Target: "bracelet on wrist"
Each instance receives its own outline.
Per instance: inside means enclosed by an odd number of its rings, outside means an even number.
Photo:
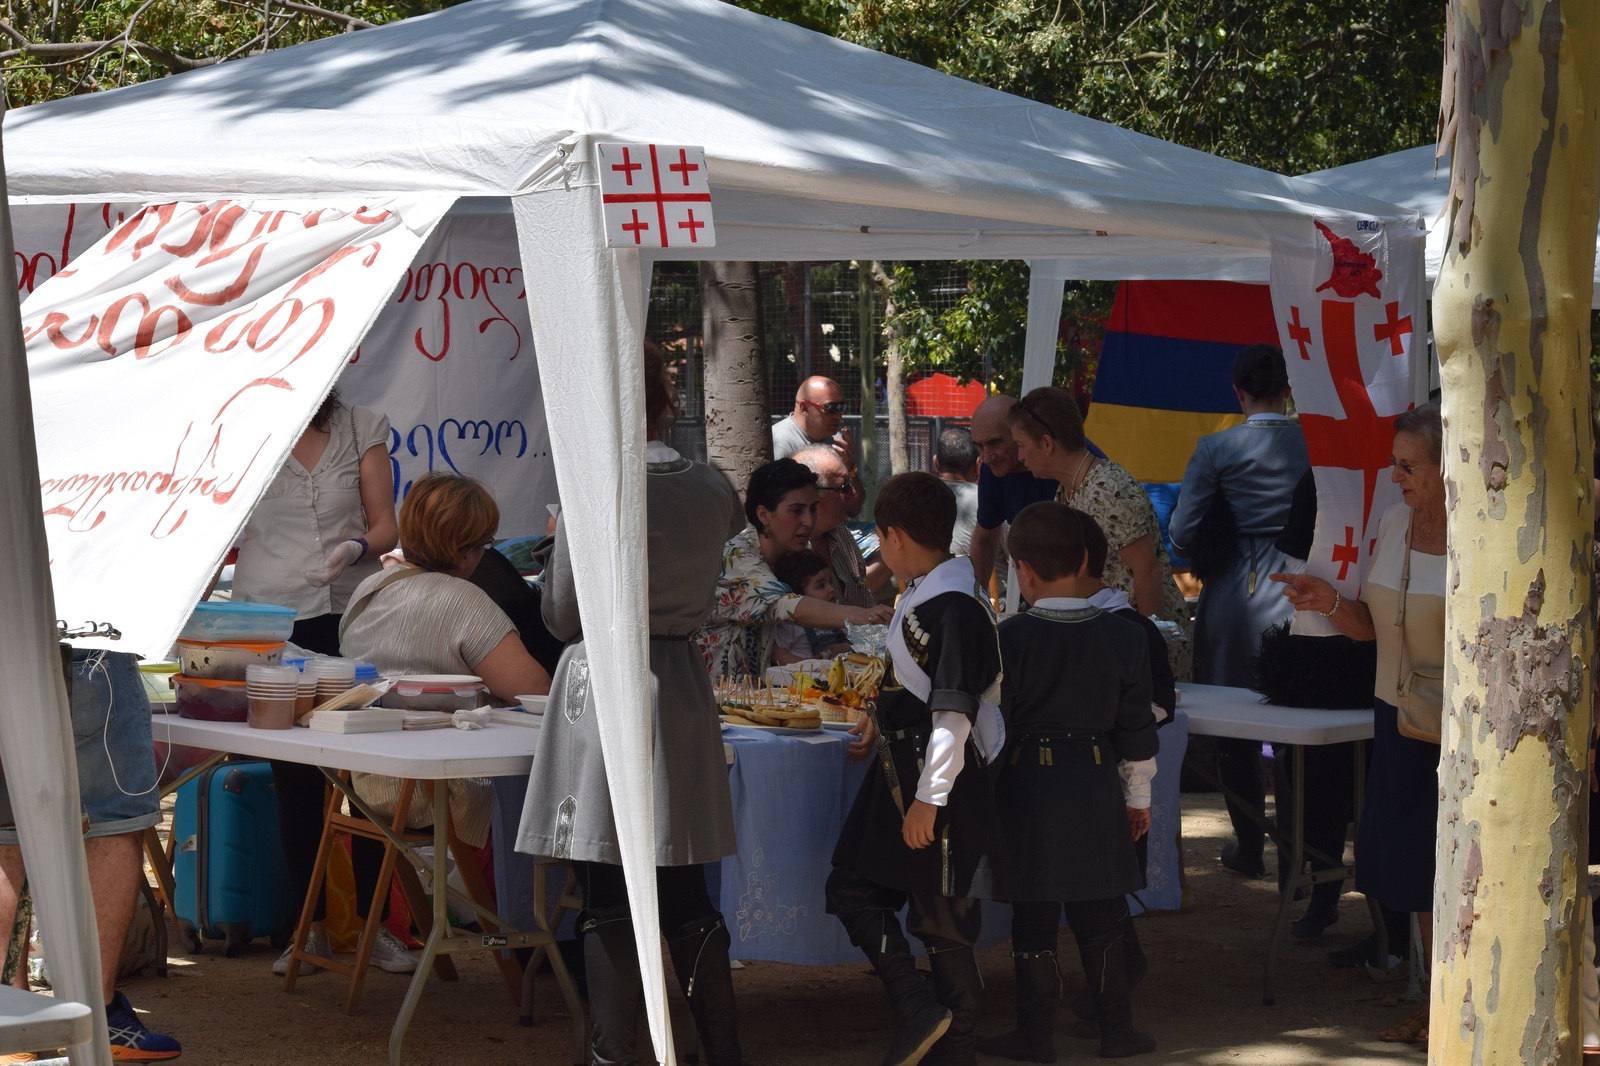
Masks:
[[[364,559],[369,552],[369,546],[367,541],[362,537],[353,537],[348,540],[359,544],[362,550],[355,561],[357,564]]]
[[[1334,602],[1327,611],[1322,612],[1318,612],[1322,617],[1329,618],[1335,614],[1341,605],[1342,601],[1342,597],[1336,588]]]

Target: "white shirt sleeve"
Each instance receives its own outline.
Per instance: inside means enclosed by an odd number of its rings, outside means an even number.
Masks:
[[[964,764],[964,747],[971,729],[971,722],[964,714],[954,711],[936,711],[931,714],[932,727],[924,758],[924,766],[916,792],[916,799],[936,807],[946,806],[951,789]]]
[[[1135,809],[1148,809],[1151,804],[1152,787],[1151,783],[1157,771],[1156,760],[1152,758],[1143,760],[1132,761],[1124,760],[1118,763],[1118,772],[1122,782],[1125,806]]]

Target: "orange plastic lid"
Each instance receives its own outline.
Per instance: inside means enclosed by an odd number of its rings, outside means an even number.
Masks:
[[[205,687],[228,688],[244,687],[248,683],[243,680],[230,680],[190,677],[180,673],[173,675],[173,683],[186,683]]]
[[[216,647],[233,648],[254,653],[267,653],[285,647],[285,641],[270,641],[266,642],[252,641],[212,641],[180,638],[175,642],[179,645],[191,647]]]

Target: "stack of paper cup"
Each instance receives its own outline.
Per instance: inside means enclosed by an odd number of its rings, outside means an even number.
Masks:
[[[303,670],[298,674],[299,680],[298,692],[295,710],[295,718],[297,722],[303,719],[312,711],[316,704],[316,696],[318,679],[314,674]]]
[[[248,699],[247,724],[252,728],[275,729],[288,729],[294,724],[296,703],[299,689],[299,671],[291,666],[252,664],[246,668],[246,692]]]
[[[316,678],[315,705],[320,705],[352,688],[354,684],[356,665],[354,660],[334,658],[320,658],[308,661],[305,665],[305,672]]]

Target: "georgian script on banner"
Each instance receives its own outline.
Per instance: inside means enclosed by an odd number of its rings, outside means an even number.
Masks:
[[[548,520],[547,506],[558,501],[542,392],[514,227],[506,215],[451,215],[434,231],[406,272],[338,384],[343,397],[389,416],[391,423],[390,453],[398,501],[421,474],[434,469],[460,473],[482,480],[492,491],[501,510],[500,537],[543,534]]]
[[[1308,222],[1304,240],[1273,239],[1270,288],[1286,363],[1316,482],[1319,514],[1307,572],[1328,580],[1346,596],[1357,597],[1375,549],[1381,515],[1401,498],[1389,475],[1394,418],[1413,405],[1419,369],[1413,355],[1427,352],[1419,305],[1423,236],[1420,230],[1368,219],[1346,218]],[[1296,613],[1295,632],[1332,633],[1331,623]]]
[[[224,201],[149,206],[131,215],[33,291],[22,307],[41,474],[41,495],[59,617],[109,622],[124,633],[121,649],[162,656],[224,553],[401,274],[450,201],[431,196],[408,201],[289,206]]]
[[[435,228],[404,272],[337,384],[344,399],[386,415],[391,420],[390,453],[397,505],[416,478],[433,469],[472,475],[489,486],[501,508],[500,536],[540,535],[546,529],[548,506],[558,500],[515,230],[507,215],[452,213]],[[138,205],[78,204],[13,206],[13,230],[23,297],[140,209]]]

